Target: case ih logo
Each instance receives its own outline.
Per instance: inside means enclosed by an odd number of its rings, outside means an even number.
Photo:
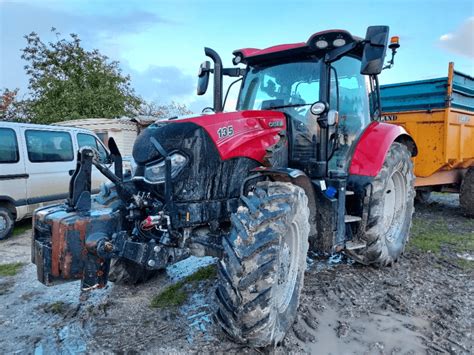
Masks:
[[[283,127],[283,121],[277,120],[279,121],[270,121],[269,123],[269,127],[273,128],[278,127]]]

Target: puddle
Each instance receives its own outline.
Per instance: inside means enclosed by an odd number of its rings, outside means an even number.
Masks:
[[[426,353],[427,350],[423,342],[424,338],[421,334],[421,330],[429,328],[429,323],[423,319],[405,316],[392,312],[374,313],[356,318],[342,318],[334,308],[326,307],[322,313],[314,314],[318,322],[318,326],[316,330],[306,326],[306,331],[315,337],[314,343],[308,342],[303,345],[308,352],[320,354],[355,354],[392,353]]]
[[[328,269],[332,269],[335,266],[343,264],[351,265],[355,263],[354,261],[342,253],[336,253],[330,256],[323,256],[313,252],[309,252],[307,258],[306,262],[307,266],[306,270],[308,271],[313,269],[317,272]]]
[[[469,261],[474,261],[474,255],[467,253],[463,253],[461,254],[457,253],[456,256],[461,259],[463,259]]]

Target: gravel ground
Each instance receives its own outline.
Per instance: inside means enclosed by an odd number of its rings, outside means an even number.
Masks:
[[[413,235],[406,253],[394,267],[379,269],[357,265],[345,260],[333,265],[326,260],[308,260],[308,269],[297,320],[281,345],[274,349],[254,350],[239,346],[229,341],[214,322],[214,279],[186,285],[188,300],[180,307],[165,309],[150,308],[151,299],[168,285],[193,270],[194,259],[163,273],[145,285],[130,287],[111,285],[105,289],[81,295],[78,282],[48,288],[36,281],[36,271],[34,265],[26,264],[16,276],[0,276],[0,353],[144,353],[249,353],[386,354],[444,353],[467,354],[473,353],[474,266],[473,262],[474,220],[463,217],[458,208],[457,195],[436,194],[429,205],[417,206],[414,221]],[[0,264],[15,262],[29,263],[30,230],[0,243]]]

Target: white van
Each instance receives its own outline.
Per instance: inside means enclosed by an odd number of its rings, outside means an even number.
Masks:
[[[9,236],[13,229],[14,222],[30,216],[36,208],[58,202],[68,197],[70,177],[76,168],[77,152],[80,147],[91,146],[98,150],[101,158],[105,163],[109,153],[101,141],[93,132],[83,129],[67,127],[6,122],[0,122],[0,240]],[[101,183],[108,180],[93,166],[92,175],[92,192],[98,192]]]

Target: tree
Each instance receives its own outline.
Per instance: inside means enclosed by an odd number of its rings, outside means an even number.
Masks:
[[[83,48],[77,34],[70,34],[70,39],[60,38],[60,34],[53,27],[51,31],[56,34],[57,41],[45,44],[37,34],[33,32],[26,36],[27,46],[23,50],[22,58],[29,63],[24,67],[29,78],[29,86],[31,98],[29,105],[32,123],[49,123],[73,119],[99,117],[104,118],[111,118],[130,115],[138,111],[142,101],[130,86],[130,77],[122,74],[117,61],[111,61],[97,50],[88,51]]]
[[[136,113],[141,116],[146,116],[160,118],[168,118],[176,116],[182,116],[192,114],[192,113],[185,104],[180,104],[174,101],[169,104],[165,105],[161,105],[154,102],[147,102],[143,101],[141,105],[139,111]]]
[[[23,121],[28,122],[30,116],[28,111],[29,107],[29,100],[18,100],[18,93],[19,89],[11,90],[5,87],[0,95],[0,121]]]

